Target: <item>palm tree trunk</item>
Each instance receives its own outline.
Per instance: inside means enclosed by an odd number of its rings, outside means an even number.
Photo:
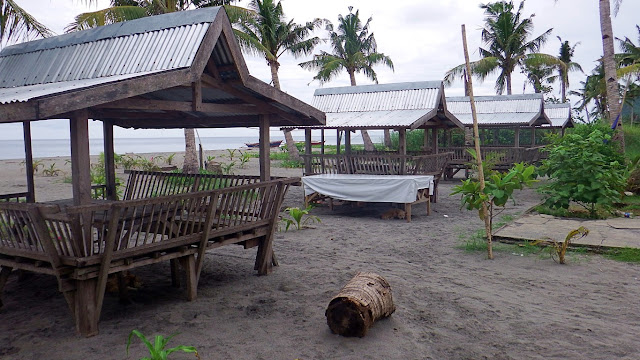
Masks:
[[[619,94],[619,88],[616,71],[616,64],[614,56],[614,47],[610,8],[610,0],[599,0],[600,21],[603,45],[603,51],[604,55],[603,59],[605,74],[605,78],[607,97],[607,101],[609,116],[609,120],[612,125],[620,113]],[[624,152],[624,136],[622,130],[622,122],[618,121],[613,139],[619,143],[621,152]]]
[[[561,92],[562,99],[562,103],[566,103],[566,87],[568,78],[568,73],[563,72],[565,71],[560,71]]]
[[[392,145],[391,137],[389,129],[384,129],[384,143],[385,147],[390,148]]]
[[[374,145],[367,131],[365,130],[361,130],[361,134],[362,136],[365,149],[365,151],[374,151],[375,149]],[[356,70],[348,69],[347,70],[350,78],[351,86],[356,86],[355,71]]]
[[[290,131],[283,130],[285,141],[286,146],[291,160],[298,161],[300,160],[300,155],[297,147]],[[274,87],[279,90],[281,89],[279,79],[278,73],[279,65],[277,61],[268,61],[271,71],[272,82]]]
[[[511,73],[509,73],[506,78],[507,88],[507,93],[508,95],[512,95],[512,84]]]
[[[185,139],[185,154],[183,166],[182,173],[193,174],[198,173],[199,169],[196,147],[195,134],[195,130],[191,128],[192,129],[184,129]]]

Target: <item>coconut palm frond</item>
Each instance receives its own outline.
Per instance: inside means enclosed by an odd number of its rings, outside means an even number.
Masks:
[[[31,15],[19,6],[12,0],[0,1],[1,20],[0,23],[0,41],[2,45],[9,43],[23,41],[27,41],[37,37],[48,37],[53,35],[52,31],[38,21]]]
[[[132,20],[149,16],[146,8],[134,6],[117,6],[93,12],[82,13],[76,16],[74,22],[68,25],[65,29],[66,33],[83,30],[120,22]]]

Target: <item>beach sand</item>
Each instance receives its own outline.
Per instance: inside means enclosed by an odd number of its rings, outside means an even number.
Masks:
[[[440,197],[428,217],[420,205],[414,208],[412,222],[379,219],[389,205],[341,206],[332,211],[323,205],[311,211],[323,221],[301,231],[277,232],[274,248],[280,264],[269,276],[257,276],[253,268],[256,250],[229,245],[207,253],[196,300],[188,303],[179,289],[171,288],[168,263],[133,270],[144,284],[132,293],[133,305],[119,305],[116,293],[106,295],[98,336],[83,339],[75,334],[74,324],[62,295],[58,292],[55,277],[37,274],[20,281],[12,275],[2,295],[4,306],[0,311],[0,359],[137,359],[148,354],[138,339],[134,339],[129,358],[124,353],[129,332],[135,328],[148,336],[177,334],[168,345],[196,345],[202,359],[637,359],[640,355],[640,266],[586,254],[570,255],[567,265],[558,265],[547,256],[525,254],[515,246],[495,253],[495,261],[486,260],[484,252],[465,252],[460,243],[483,226],[475,211],[460,210],[459,197],[449,197],[454,181],[440,183]],[[324,313],[331,298],[359,271],[377,272],[391,284],[396,311],[391,317],[376,322],[364,338],[347,338],[330,333]],[[64,176],[48,177],[36,175],[36,197],[41,201],[71,197],[71,185],[62,181]],[[23,166],[14,161],[1,161],[0,193],[17,192],[24,188]],[[531,189],[516,193],[517,204],[508,206],[505,214],[519,215],[539,201],[539,195]],[[302,187],[291,188],[284,205],[302,207]],[[301,176],[301,169],[285,169],[272,162],[272,175]],[[257,158],[236,173],[258,174]],[[63,157],[43,160],[69,172]],[[194,359],[193,354],[171,354],[172,359]],[[225,151],[218,152],[216,160],[224,160]]]

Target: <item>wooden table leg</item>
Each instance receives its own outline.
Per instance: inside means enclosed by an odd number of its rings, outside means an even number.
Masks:
[[[411,207],[412,207],[411,203],[405,203],[405,217],[407,222],[411,222]]]

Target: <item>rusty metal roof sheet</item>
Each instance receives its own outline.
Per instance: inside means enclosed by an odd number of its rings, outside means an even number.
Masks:
[[[543,98],[541,94],[524,94],[520,95],[480,96],[474,98],[475,102],[479,125],[509,125],[532,126],[536,125],[549,124],[548,120],[542,111],[543,107]],[[473,124],[469,97],[446,97],[447,109],[452,113],[464,124],[468,126]]]

